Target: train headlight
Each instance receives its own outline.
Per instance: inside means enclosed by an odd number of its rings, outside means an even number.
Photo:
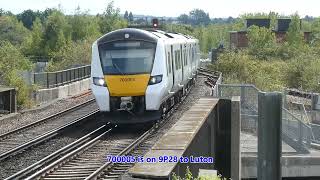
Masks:
[[[98,86],[102,86],[106,87],[107,85],[104,79],[105,78],[93,77],[93,83]]]
[[[157,75],[155,76],[151,76],[149,81],[149,85],[157,84],[161,82],[162,80],[162,75]]]

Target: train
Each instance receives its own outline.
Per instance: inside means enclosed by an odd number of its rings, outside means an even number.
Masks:
[[[195,38],[191,36],[178,33],[172,33],[154,29],[148,30],[133,28],[124,28],[107,33],[95,41],[92,46],[91,79],[91,89],[101,112],[112,123],[124,124],[137,123],[145,123],[159,120],[165,114],[187,94],[195,83],[200,59],[199,41]]]

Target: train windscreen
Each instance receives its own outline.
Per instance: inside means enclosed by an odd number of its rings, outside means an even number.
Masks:
[[[103,69],[104,75],[118,75],[139,74],[147,74],[151,73],[153,63],[155,55],[156,44],[154,43],[142,41],[114,41],[116,42],[111,42],[99,45],[99,53],[101,62]]]

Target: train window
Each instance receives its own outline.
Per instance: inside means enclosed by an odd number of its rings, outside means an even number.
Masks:
[[[168,66],[167,65],[168,70],[167,73],[168,71],[170,75],[171,73],[171,65],[170,61],[171,63],[170,58],[170,52],[168,52],[168,56],[167,60]]]
[[[178,69],[181,69],[181,62],[180,59],[181,61],[180,56],[180,51],[179,50],[177,51],[178,57]]]
[[[175,69],[178,70],[178,60],[177,51],[175,51]]]
[[[103,66],[103,73],[106,75],[142,74],[149,73],[151,72],[153,63],[155,56],[156,44],[148,42],[140,41],[114,41],[116,42],[111,42],[99,45],[99,54],[102,66]]]
[[[187,63],[187,50],[184,50],[184,64],[186,67]]]

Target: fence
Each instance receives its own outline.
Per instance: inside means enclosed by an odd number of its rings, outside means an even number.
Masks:
[[[33,82],[41,88],[51,88],[61,86],[90,77],[91,72],[91,68],[92,67],[89,65],[74,68],[61,71],[52,72],[34,73],[34,77]]]
[[[258,95],[261,91],[252,85],[237,85],[221,84],[217,85],[218,90],[215,96],[221,98],[230,98],[233,96],[240,96],[241,104],[241,130],[250,132],[257,136],[258,120]],[[284,141],[298,151],[303,152],[307,152],[311,144],[312,139],[313,139],[311,127],[303,122],[305,120],[298,118],[302,116],[296,116],[283,107],[282,109],[282,136]]]

